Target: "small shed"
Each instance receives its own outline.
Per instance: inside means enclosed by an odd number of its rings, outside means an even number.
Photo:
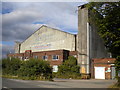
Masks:
[[[115,79],[115,60],[117,59],[113,58],[101,58],[97,59],[99,58],[95,58],[93,59],[92,60],[92,64],[91,68],[92,66],[91,73],[91,77],[95,79]]]

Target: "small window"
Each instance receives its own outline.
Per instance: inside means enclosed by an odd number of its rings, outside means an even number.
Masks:
[[[43,60],[47,60],[48,59],[48,55],[47,57],[46,55],[42,57]]]
[[[59,55],[53,55],[52,58],[54,60],[58,60],[59,59]]]
[[[38,56],[34,56],[34,59],[38,59]]]

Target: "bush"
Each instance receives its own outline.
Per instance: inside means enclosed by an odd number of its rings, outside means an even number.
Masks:
[[[39,60],[35,59],[31,59],[29,60],[24,62],[20,68],[19,71],[19,76],[22,77],[26,77],[26,76],[31,78],[34,79],[37,77],[37,78],[41,77],[47,79],[51,79],[52,77],[52,69],[47,61]]]
[[[118,80],[118,73],[120,69],[120,57],[119,55],[116,59],[115,65],[116,69],[116,77]],[[120,81],[119,82],[120,84]]]
[[[81,67],[77,66],[77,59],[75,57],[71,56],[69,56],[67,61],[66,59],[65,62],[61,65],[57,68],[59,68],[58,71],[55,76],[59,78],[74,78],[75,79],[80,78],[80,71],[79,73],[80,68]]]
[[[18,74],[18,70],[19,70],[21,65],[21,61],[19,59],[15,58],[10,58],[12,59],[6,58],[8,59],[3,59],[2,62],[2,67],[3,71],[2,69],[3,73],[4,74],[17,75]]]
[[[42,60],[35,59],[31,59],[27,61],[22,61],[17,58],[10,58],[12,59],[6,58],[8,59],[3,59],[2,62],[3,75],[6,76],[6,75],[9,76],[9,75],[13,76],[17,76],[22,79],[26,79],[35,80],[35,79],[44,80],[48,79],[48,80],[52,79],[52,68],[50,66],[49,62]]]

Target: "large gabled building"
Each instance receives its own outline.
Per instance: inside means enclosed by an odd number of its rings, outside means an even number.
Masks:
[[[50,63],[53,67],[54,68],[54,72],[57,72],[58,66],[58,65],[62,64],[62,62],[68,58],[68,56],[72,55],[76,57],[77,57],[77,35],[72,34],[53,28],[43,25],[44,26],[42,26],[36,31],[25,40],[22,42],[21,43],[17,42],[16,41],[15,50],[15,54],[10,54],[7,56],[12,57],[20,58],[22,60],[27,60],[31,58],[34,58],[46,60],[50,61]]]

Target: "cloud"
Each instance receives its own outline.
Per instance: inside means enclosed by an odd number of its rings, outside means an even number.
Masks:
[[[2,15],[2,21],[0,21],[0,26],[2,23],[2,41],[20,41],[22,42],[24,40],[34,32],[43,24],[59,29],[63,31],[75,33],[77,33],[77,27],[78,23],[77,14],[77,6],[82,4],[84,3],[77,3],[71,2],[73,3],[61,2],[44,2],[46,3],[40,2],[36,3],[32,2],[33,3],[25,2],[3,2],[2,6],[3,14],[0,14],[1,17]],[[3,45],[3,49],[2,50],[4,58],[6,56],[4,55],[10,51],[14,52],[13,51],[14,46],[7,45]]]
[[[14,46],[10,45],[2,44],[0,44],[0,48],[1,46],[3,47],[1,48],[0,49],[1,49],[3,50],[1,50],[0,51],[3,51],[2,52],[2,56],[0,56],[0,58],[3,57],[1,58],[6,58],[7,56],[7,54],[12,53],[14,53]]]
[[[23,40],[31,34],[40,27],[37,23],[37,25],[33,24],[36,22],[39,22],[46,24],[50,26],[56,27],[61,29],[61,30],[69,32],[69,30],[74,30],[74,32],[77,32],[77,13],[74,12],[77,10],[77,5],[82,3],[79,3],[46,3],[25,3],[21,2],[23,3],[4,3],[3,8],[3,10],[5,10],[10,7],[11,11],[10,13],[6,13],[2,15],[2,23],[3,31],[2,36],[3,34],[3,40],[6,41],[12,40],[10,41],[17,40]]]

